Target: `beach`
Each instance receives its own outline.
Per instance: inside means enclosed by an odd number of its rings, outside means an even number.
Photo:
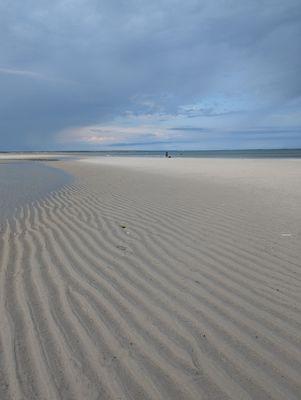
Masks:
[[[301,391],[301,209],[301,159],[192,159],[137,157],[95,157],[47,162],[46,156],[41,165],[56,169],[71,178],[36,199],[22,202],[8,218],[2,218],[0,245],[0,398],[4,400],[44,399],[159,400],[285,399],[299,400]]]

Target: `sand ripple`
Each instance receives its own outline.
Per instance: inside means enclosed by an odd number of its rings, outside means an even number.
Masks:
[[[123,193],[119,189],[120,182],[117,174],[109,179],[103,178],[97,190],[80,180],[53,193],[43,200],[19,209],[13,219],[7,222],[1,235],[0,306],[1,323],[0,338],[0,399],[7,399],[195,399],[300,399],[301,345],[300,335],[301,321],[301,275],[299,255],[288,242],[278,244],[274,252],[261,244],[266,232],[263,225],[253,223],[241,212],[235,212],[221,204],[213,204],[204,198],[202,208],[196,202],[185,208],[185,199],[175,193],[171,202],[168,196],[172,188],[162,183],[160,198],[153,192],[127,190],[123,180]]]

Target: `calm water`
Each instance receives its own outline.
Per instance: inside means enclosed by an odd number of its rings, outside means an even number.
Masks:
[[[190,151],[174,151],[170,150],[169,153],[172,157],[209,158],[301,158],[301,149],[269,149],[265,150],[212,150]],[[165,151],[148,151],[126,150],[117,150],[115,151],[83,151],[75,152],[77,151],[67,152],[44,152],[44,154],[59,154],[59,158],[63,159],[65,155],[74,158],[93,156],[116,156],[135,157],[139,156],[144,157],[165,157]]]
[[[271,149],[273,150],[220,150],[186,151],[168,151],[169,155],[173,157],[198,158],[301,158],[301,149],[283,149],[277,150]],[[164,157],[165,155],[165,151],[97,151],[99,152],[93,151],[95,152],[83,152],[73,153],[74,155],[85,156],[142,156],[147,157],[151,156]]]
[[[49,167],[37,162],[25,161],[27,162],[0,162],[0,223],[12,214],[17,207],[24,205],[40,198],[52,191],[69,182],[71,178],[69,175],[58,169]]]

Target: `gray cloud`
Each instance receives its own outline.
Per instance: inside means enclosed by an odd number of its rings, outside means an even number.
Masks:
[[[234,131],[249,132],[245,138],[249,141],[250,130],[281,127],[282,141],[289,137],[291,126],[300,126],[301,84],[300,72],[301,66],[301,6],[299,0],[272,1],[189,0],[185,1],[167,0],[144,1],[86,0],[53,1],[13,0],[0,3],[0,124],[1,146],[3,150],[11,149],[50,148],[81,146],[85,147],[85,143],[73,143],[71,138],[64,145],[57,139],[61,131],[115,123],[138,124],[140,116],[147,114],[150,125],[183,130],[181,124],[187,126],[186,118],[191,117],[207,131]],[[211,135],[217,146],[243,145],[243,137],[236,142],[234,137],[225,136],[223,140]],[[193,125],[186,132],[186,137],[177,140],[201,146],[195,134],[191,136]],[[300,144],[299,137],[295,137],[295,146]],[[120,136],[120,145],[126,142]],[[290,146],[294,140],[288,138]],[[153,144],[145,140],[147,146]],[[165,141],[158,138],[157,143]]]

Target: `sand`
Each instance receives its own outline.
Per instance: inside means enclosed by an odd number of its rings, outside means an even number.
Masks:
[[[77,161],[61,161],[54,164],[74,176],[74,180],[35,203],[22,207],[4,227],[0,239],[0,399],[77,399],[155,399],[191,400],[204,399],[300,399],[301,387],[301,267],[301,211],[301,160],[142,159],[110,157]]]
[[[27,160],[38,161],[42,160],[49,161],[55,161],[55,160],[64,158],[65,159],[73,157],[74,159],[74,155],[63,153],[47,152],[43,153],[31,152],[21,153],[23,152],[15,152],[17,153],[11,152],[7,152],[9,153],[0,153],[0,162],[3,161]]]

